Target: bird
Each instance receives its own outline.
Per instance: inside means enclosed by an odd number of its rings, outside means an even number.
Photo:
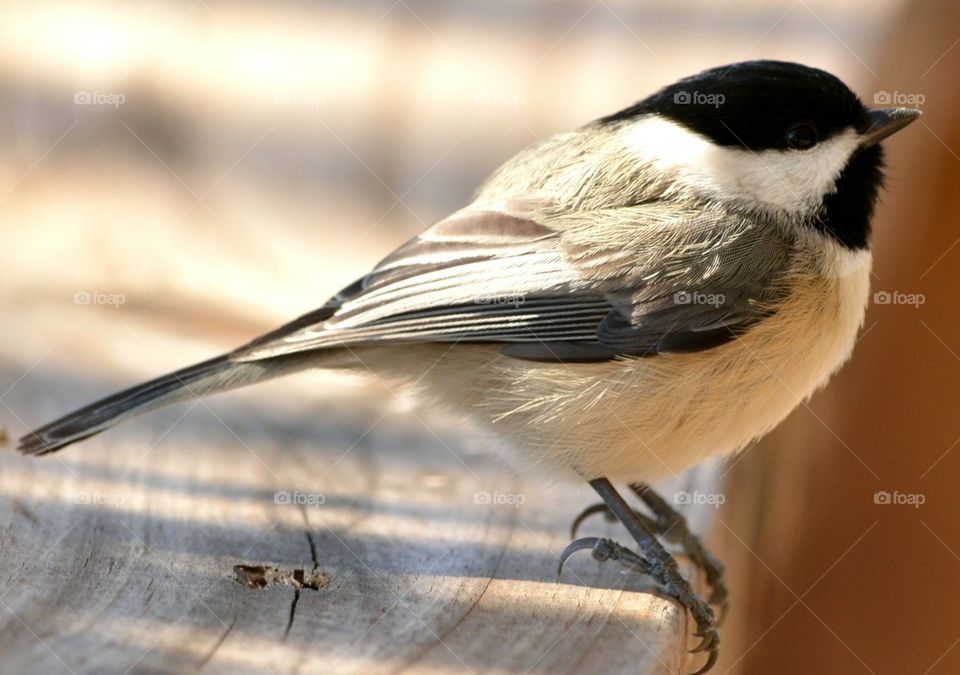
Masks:
[[[467,205],[421,232],[318,308],[225,354],[108,396],[24,435],[18,449],[28,455],[46,455],[158,407],[312,368],[369,371],[411,387],[423,403],[459,413],[510,444],[512,457],[523,471],[587,481],[603,500],[579,516],[559,565],[579,549],[651,576],[694,617],[708,671],[718,657],[719,632],[713,606],[727,606],[722,565],[687,527],[681,515],[649,483],[717,456],[733,454],[769,431],[821,387],[849,357],[864,320],[870,285],[871,221],[883,181],[883,140],[918,118],[918,109],[870,109],[834,74],[797,63],[757,59],[711,68],[668,85],[627,108],[530,145],[493,172]],[[606,538],[575,538],[581,519],[601,511],[619,520],[633,538],[636,550]],[[678,542],[705,572],[713,594],[706,600],[695,593],[661,539]],[[612,483],[624,481],[654,514],[649,516],[629,504]]]

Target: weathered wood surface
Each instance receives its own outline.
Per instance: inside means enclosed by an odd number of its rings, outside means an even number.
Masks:
[[[683,655],[692,628],[674,603],[644,591],[650,587],[611,563],[600,565],[583,553],[570,561],[561,584],[555,582],[557,555],[568,542],[568,525],[579,510],[596,500],[589,487],[545,482],[542,476],[518,476],[491,457],[455,422],[430,417],[386,397],[382,386],[351,383],[311,374],[152,414],[47,458],[23,458],[8,448],[0,454],[0,672],[37,673],[265,672],[282,673],[494,672],[679,673],[700,662]],[[22,433],[24,422],[40,422],[129,380],[129,375],[101,381],[59,368],[54,363],[3,362],[1,422],[12,438]],[[582,532],[609,533],[626,542],[626,533],[596,517]],[[257,589],[260,570],[275,581]]]

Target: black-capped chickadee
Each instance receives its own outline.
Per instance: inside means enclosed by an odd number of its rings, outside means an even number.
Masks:
[[[369,369],[386,378],[412,382],[428,399],[468,416],[514,443],[518,456],[530,466],[563,470],[589,481],[639,544],[639,554],[606,539],[577,539],[562,555],[584,548],[650,574],[691,611],[712,667],[719,642],[713,612],[693,591],[656,537],[669,531],[707,572],[714,603],[724,603],[722,568],[646,483],[717,455],[736,451],[774,427],[824,383],[848,357],[863,322],[870,280],[870,222],[882,178],[880,141],[910,123],[920,112],[909,109],[870,110],[837,77],[792,62],[753,61],[712,69],[672,84],[625,110],[535,144],[508,161],[487,180],[471,203],[405,244],[321,307],[231,352],[129,389],[80,409],[21,438],[20,451],[40,456],[97,433],[129,417],[178,401],[307,368]],[[610,480],[628,481],[655,516],[636,513],[612,487]]]

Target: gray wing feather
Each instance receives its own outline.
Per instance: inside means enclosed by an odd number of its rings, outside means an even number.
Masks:
[[[730,340],[773,312],[788,292],[786,275],[794,248],[792,238],[775,225],[720,211],[707,210],[685,215],[647,206],[630,221],[635,226],[632,245],[620,248],[591,243],[589,222],[575,229],[579,237],[567,236],[569,257],[579,263],[585,275],[604,285],[604,279],[616,279],[606,294],[615,307],[598,328],[598,341],[620,353],[643,354],[706,349]],[[600,231],[592,240],[613,241],[614,237]],[[611,229],[619,226],[615,221],[606,226]]]
[[[233,359],[250,360],[321,348],[389,342],[498,342],[527,345],[505,348],[506,355],[536,360],[597,360],[623,354],[636,355],[704,349],[724,343],[774,311],[786,292],[782,280],[789,265],[793,242],[778,227],[718,210],[698,208],[684,212],[665,202],[561,213],[538,205],[535,213],[510,213],[490,208],[465,210],[437,224],[387,257],[365,277],[342,292],[320,310],[305,316],[233,353]]]

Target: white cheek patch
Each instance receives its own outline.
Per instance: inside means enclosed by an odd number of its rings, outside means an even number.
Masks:
[[[753,152],[741,147],[722,147],[674,122],[658,117],[648,117],[624,128],[628,145],[661,173],[670,176],[685,189],[708,199],[724,201],[737,200],[758,201],[770,208],[787,212],[809,211],[820,203],[824,195],[834,191],[836,179],[860,141],[851,128],[805,151],[785,151],[771,150]]]

